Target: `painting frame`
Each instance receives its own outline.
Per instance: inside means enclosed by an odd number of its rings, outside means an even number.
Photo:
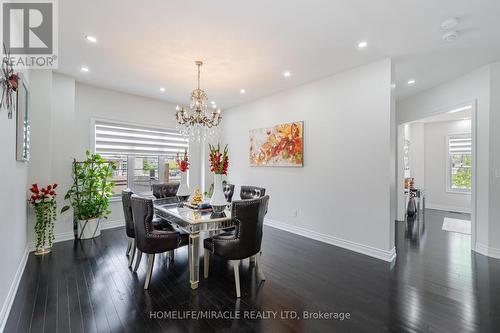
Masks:
[[[267,127],[257,128],[249,130],[249,149],[248,153],[249,163],[251,167],[281,167],[300,168],[304,167],[304,121],[294,121],[277,124]]]

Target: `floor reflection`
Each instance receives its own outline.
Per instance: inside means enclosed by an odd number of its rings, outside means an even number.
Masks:
[[[500,332],[500,261],[470,252],[470,236],[441,230],[444,217],[467,219],[464,215],[428,210],[417,219],[396,223],[397,259],[391,263],[266,226],[264,232],[262,262],[267,281],[261,283],[255,277],[255,265],[244,259],[240,265],[241,299],[235,297],[233,269],[228,261],[215,257],[211,261],[209,278],[201,280],[198,290],[191,290],[188,283],[187,248],[179,248],[172,263],[163,257],[156,259],[150,290],[144,291],[145,259],[136,274],[130,270],[125,252],[127,243],[123,229],[105,230],[100,238],[94,241],[56,243],[52,253],[43,258],[30,255],[4,332],[50,331],[124,332],[308,332]],[[169,319],[149,316],[151,312],[171,313],[221,311],[240,313],[241,319],[230,318],[214,319]],[[288,310],[301,315],[305,312],[350,313],[350,320],[294,319],[284,316]],[[245,314],[275,311],[277,318],[244,318]],[[204,262],[200,256],[200,269]]]
[[[432,210],[428,210],[417,218],[398,223],[396,227],[398,257],[395,272],[397,286],[394,290],[393,297],[402,301],[393,304],[393,311],[403,316],[407,321],[403,323],[395,321],[394,325],[414,330],[428,325],[428,316],[432,308],[437,314],[441,308],[449,307],[452,313],[443,313],[433,327],[438,330],[447,330],[454,325],[459,324],[464,331],[478,331],[478,317],[477,306],[479,302],[477,286],[475,282],[478,276],[478,271],[488,270],[485,266],[479,267],[472,265],[478,255],[471,251],[471,244],[470,235],[461,234],[442,230],[443,221],[445,217],[464,219],[470,219],[469,215]]]

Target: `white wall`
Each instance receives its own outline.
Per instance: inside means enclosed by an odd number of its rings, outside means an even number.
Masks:
[[[77,82],[76,85],[75,108],[75,132],[76,140],[72,145],[73,153],[78,158],[83,158],[86,149],[92,150],[91,123],[91,118],[101,118],[126,122],[170,128],[175,128],[174,115],[175,105],[132,95],[126,94],[82,84]],[[123,214],[121,201],[111,203],[110,209],[112,213],[109,217],[109,222],[118,221],[123,221]]]
[[[410,142],[409,149],[409,157],[410,173],[410,177],[414,178],[415,186],[417,188],[426,188],[425,177],[425,163],[426,159],[425,150],[425,140],[424,123],[413,123],[409,125],[409,136],[408,138]]]
[[[56,73],[38,71],[35,84],[41,98],[33,97],[33,102],[38,104],[38,115],[33,119],[32,126],[38,144],[33,147],[34,157],[30,166],[30,181],[39,181],[44,183],[55,182],[60,183],[58,204],[61,208],[64,204],[62,197],[71,184],[71,163],[74,158],[80,159],[84,157],[86,149],[93,150],[92,141],[91,120],[96,118],[169,128],[175,128],[175,105],[160,101],[92,86],[76,82],[73,78]],[[62,215],[59,215],[55,225],[56,240],[68,239],[72,238],[72,215],[70,211]],[[200,185],[201,171],[199,160],[199,145],[195,143],[190,145],[192,167],[190,171],[190,184]],[[109,217],[107,226],[123,224],[123,215],[121,201],[111,202],[110,208],[112,212]],[[50,129],[48,138],[41,135],[46,129]]]
[[[489,125],[490,141],[490,160],[489,169],[490,193],[489,201],[490,213],[489,254],[500,259],[500,129],[500,61],[491,65],[490,90],[490,120]]]
[[[449,135],[471,134],[471,120],[460,120],[456,121],[450,121],[425,123],[425,177],[426,207],[430,208],[470,213],[471,207],[471,197],[470,193],[466,193],[448,192],[448,185],[447,171],[448,163],[448,150],[447,139]]]
[[[12,119],[8,119],[6,109],[0,109],[0,184],[2,188],[0,192],[0,212],[1,216],[0,223],[0,265],[1,269],[0,278],[0,332],[3,329],[10,305],[17,287],[16,282],[22,273],[27,254],[27,189],[28,163],[16,161],[16,115],[14,111]],[[29,72],[24,72],[25,77],[29,82]]]
[[[397,167],[396,188],[397,192],[395,194],[397,198],[397,212],[396,217],[397,221],[404,221],[405,217],[405,204],[404,190],[405,192],[404,184],[404,180],[407,175],[404,166],[404,141],[406,136],[406,132],[409,132],[409,125],[398,125],[397,128]]]
[[[477,188],[476,199],[476,236],[472,241],[476,251],[489,255],[500,257],[500,212],[494,211],[498,208],[489,208],[499,206],[495,198],[500,197],[498,186],[499,178],[495,178],[495,168],[500,168],[499,161],[491,158],[493,154],[497,155],[500,141],[495,132],[498,127],[498,114],[500,110],[500,103],[495,103],[500,97],[500,85],[492,85],[492,75],[500,81],[498,63],[485,66],[459,78],[423,92],[397,103],[397,120],[398,124],[406,123],[431,116],[458,105],[475,102],[477,116],[476,123],[476,151],[477,175],[476,184]]]
[[[384,60],[314,82],[226,111],[223,121],[222,143],[229,143],[230,161],[228,180],[235,184],[255,185],[265,187],[270,196],[270,209],[267,217],[290,229],[299,230],[311,230],[324,240],[387,260],[392,256],[394,247],[391,216],[395,209],[391,204],[391,188],[395,182],[395,173],[390,171],[391,162],[395,164],[395,148],[391,149],[395,142],[390,136],[395,133],[395,128],[391,128],[391,60]],[[266,127],[286,122],[304,120],[304,168],[268,167],[250,167],[248,159],[248,135],[250,129]],[[298,208],[297,217],[294,211]]]

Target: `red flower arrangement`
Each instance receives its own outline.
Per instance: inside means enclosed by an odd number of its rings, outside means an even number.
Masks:
[[[30,192],[32,193],[28,203],[33,204],[36,216],[35,230],[36,238],[36,250],[35,254],[39,255],[49,253],[54,240],[54,224],[56,220],[56,211],[57,207],[55,190],[59,185],[55,183],[41,188],[35,183],[31,185]]]
[[[227,175],[228,163],[229,163],[228,150],[227,144],[221,154],[220,145],[219,143],[216,147],[209,144],[210,153],[209,157],[210,161],[211,171],[216,174],[220,174]]]
[[[182,159],[180,159],[179,154],[180,153],[177,153],[176,162],[181,172],[186,172],[189,168],[190,163],[189,162],[189,158],[187,152],[187,148],[184,153],[184,155]]]
[[[38,204],[44,202],[49,202],[55,200],[56,194],[55,190],[58,186],[58,184],[54,183],[55,184],[50,184],[46,187],[39,188],[39,184],[35,183],[31,185],[30,191],[32,194],[29,200],[30,203],[36,206]]]

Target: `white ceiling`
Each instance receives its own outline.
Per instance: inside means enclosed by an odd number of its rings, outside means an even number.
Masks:
[[[214,1],[192,0],[175,1],[157,0],[141,1],[109,0],[103,1],[59,0],[60,30],[59,72],[76,77],[81,82],[178,103],[186,103],[196,83],[196,68],[193,61],[200,58],[206,62],[202,70],[202,87],[219,106],[229,108],[292,87],[389,56],[394,58],[397,97],[401,99],[460,75],[480,66],[500,59],[500,0],[445,0],[433,1],[411,0],[258,0],[250,1],[218,0]],[[440,23],[453,15],[460,18],[459,30],[460,38],[450,44],[441,41]],[[87,34],[97,37],[99,42],[93,46],[83,38]],[[368,40],[369,46],[360,52],[356,45],[361,40]],[[294,73],[287,79],[281,75],[286,69]],[[418,82],[410,88],[406,83],[412,77]],[[89,66],[90,73],[79,72],[82,65]],[[242,87],[247,92],[243,95],[238,92]],[[166,91],[161,93],[159,87],[165,87]]]

